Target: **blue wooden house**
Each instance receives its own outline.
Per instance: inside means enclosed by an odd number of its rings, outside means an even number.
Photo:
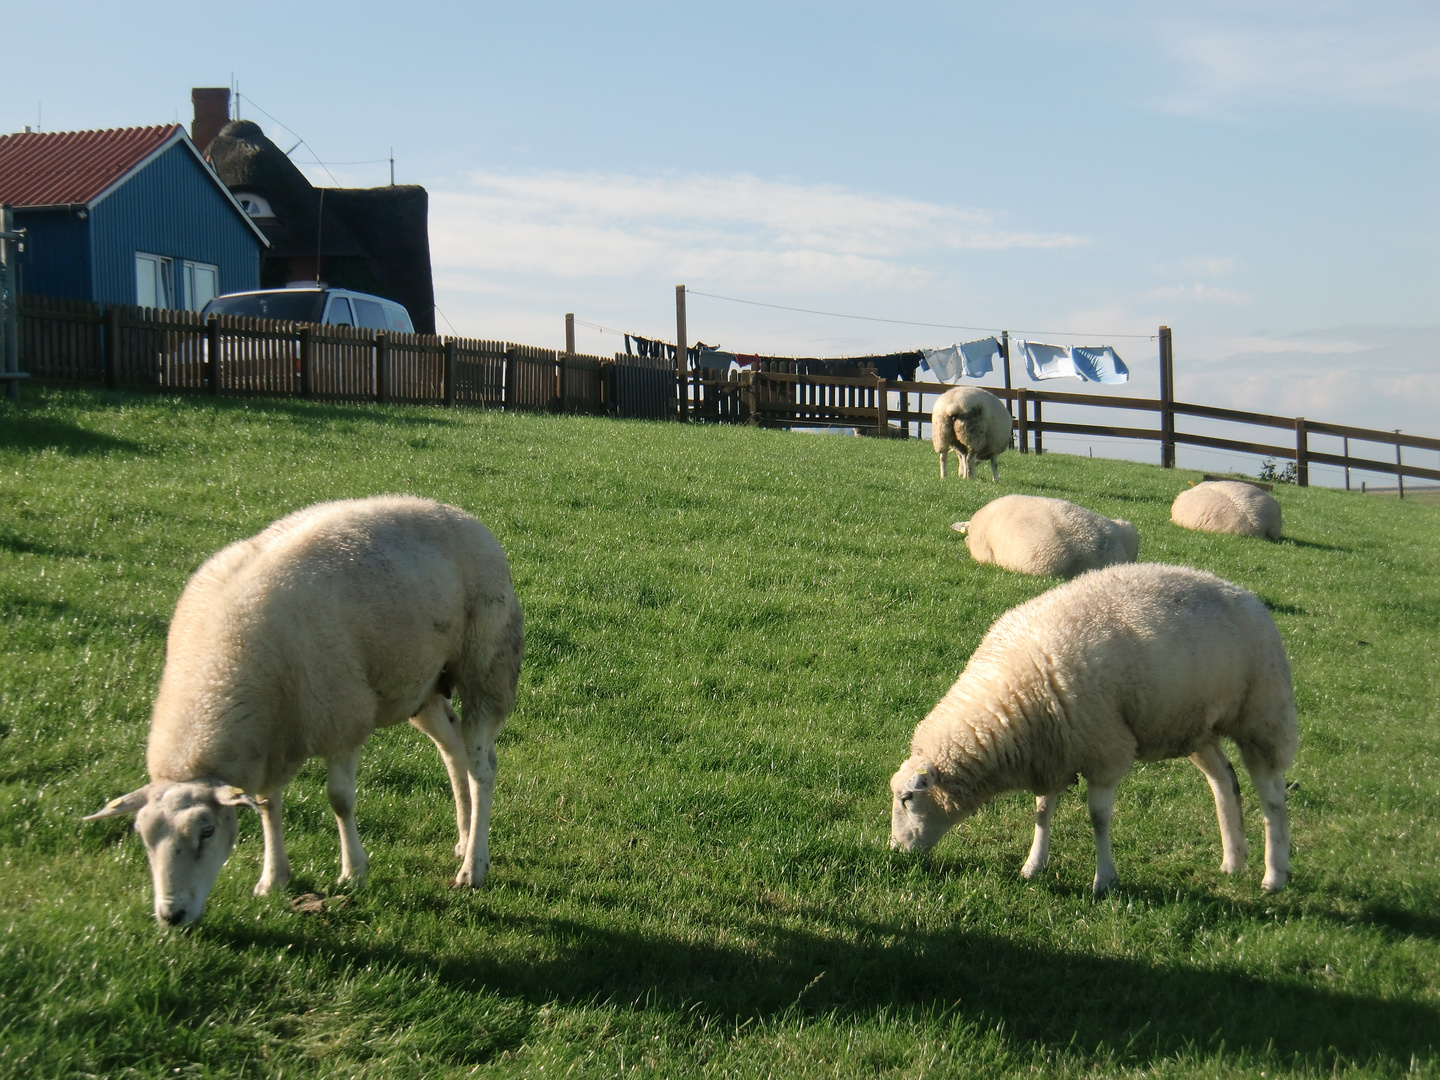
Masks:
[[[198,310],[214,295],[259,288],[261,259],[267,239],[178,125],[65,133],[23,133],[0,136],[0,204],[13,205],[15,225],[27,231],[19,262],[18,292],[151,307]]]

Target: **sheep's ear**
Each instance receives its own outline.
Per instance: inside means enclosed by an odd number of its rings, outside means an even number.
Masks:
[[[259,810],[259,803],[254,797],[245,793],[241,788],[229,785],[218,785],[213,793],[217,804],[224,806],[246,806],[252,809]]]
[[[148,785],[129,793],[111,800],[96,813],[83,817],[82,821],[92,821],[134,813],[146,805],[150,799]]]
[[[970,525],[970,521],[965,521],[961,522],[954,522],[950,527],[954,530],[962,534],[967,534]]]

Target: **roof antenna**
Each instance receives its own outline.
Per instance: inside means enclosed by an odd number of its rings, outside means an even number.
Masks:
[[[393,146],[390,149],[389,165],[390,169],[390,186],[395,186],[394,160],[393,151]]]

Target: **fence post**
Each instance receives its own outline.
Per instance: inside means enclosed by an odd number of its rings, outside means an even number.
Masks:
[[[566,387],[569,352],[558,355],[556,366],[555,391],[555,411],[562,413],[566,412]]]
[[[688,357],[685,286],[681,284],[676,286],[676,313],[677,333],[676,356],[677,410],[677,420],[686,420],[688,399]]]
[[[298,332],[299,364],[300,368],[299,391],[302,399],[311,399],[314,395],[314,353],[313,330],[311,324],[300,325]]]
[[[740,391],[739,391],[741,419],[749,425],[755,425],[759,423],[757,404],[756,382],[757,372],[751,368],[739,372]]]
[[[1017,395],[1017,400],[1019,452],[1023,454],[1028,453],[1028,392],[1026,388],[1020,388]]]
[[[1396,444],[1397,481],[1399,497],[1402,501],[1404,497],[1403,466],[1401,454],[1401,445],[1398,438],[1400,434],[1400,429],[1394,429],[1394,433],[1397,437]]]
[[[104,332],[103,339],[103,362],[105,387],[110,390],[117,389],[119,380],[119,319],[120,313],[118,305],[110,304],[104,308],[103,319]]]
[[[206,388],[211,395],[218,395],[220,391],[221,371],[221,338],[219,316],[211,315],[206,322],[206,355],[204,376],[206,383]],[[118,311],[116,311],[115,325],[118,333]],[[116,308],[107,309],[107,314]],[[107,328],[107,339],[110,334]]]
[[[888,410],[888,399],[887,380],[882,376],[877,374],[875,378],[876,384],[876,407],[877,437],[886,437],[889,433]]]
[[[1304,417],[1297,417],[1295,421],[1296,445],[1296,469],[1297,485],[1301,487],[1307,487],[1309,482],[1308,469],[1308,430]]]
[[[514,411],[517,388],[517,373],[514,347],[507,345],[503,353],[503,362],[504,366],[503,375],[502,408],[508,411]]]
[[[1160,326],[1159,333],[1161,423],[1161,464],[1163,468],[1175,468],[1174,400],[1173,381],[1173,347],[1170,327]]]
[[[1034,451],[1037,456],[1041,455],[1043,451],[1042,439],[1043,433],[1042,411],[1043,399],[1037,396],[1033,399],[1034,421]]]
[[[458,357],[458,344],[451,338],[444,341],[443,385],[442,396],[445,407],[449,408],[454,407],[456,399],[456,391],[455,382]]]
[[[382,404],[389,403],[389,360],[388,337],[384,331],[377,331],[373,342],[376,370],[376,397],[378,402]]]
[[[1345,491],[1351,490],[1351,484],[1349,458],[1348,435],[1343,438],[1342,456],[1345,458]]]

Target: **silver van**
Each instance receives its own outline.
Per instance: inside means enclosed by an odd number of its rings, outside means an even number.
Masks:
[[[202,317],[216,314],[333,325],[342,325],[414,334],[413,324],[406,309],[397,302],[363,292],[306,283],[305,285],[227,294],[213,298],[203,308]]]

